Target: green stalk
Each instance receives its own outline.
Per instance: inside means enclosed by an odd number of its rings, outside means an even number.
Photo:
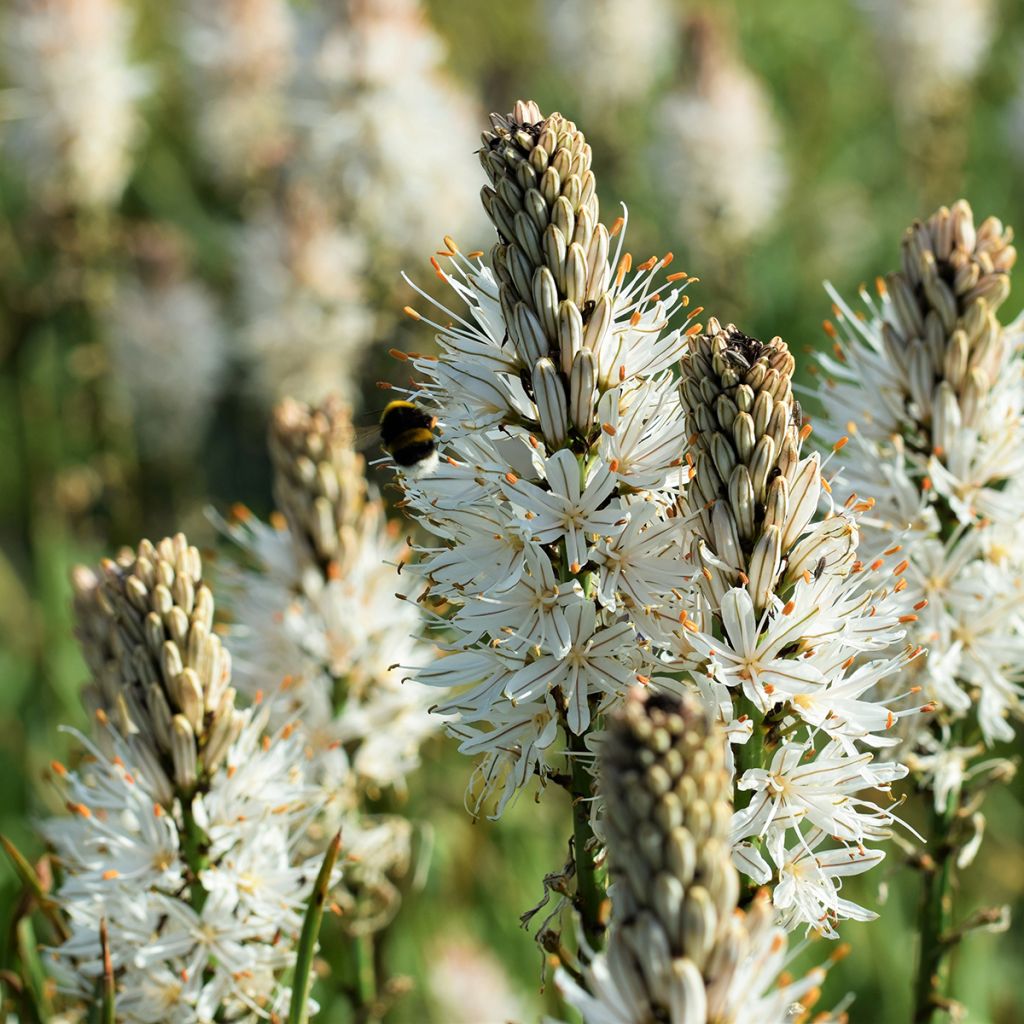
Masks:
[[[35,901],[40,910],[53,927],[61,941],[66,940],[70,934],[56,904],[44,888],[35,869],[21,853],[10,839],[0,834],[0,844],[3,848],[23,885]]]
[[[102,918],[100,924],[100,941],[101,945],[103,970],[102,979],[102,1001],[101,1020],[102,1024],[116,1024],[116,998],[114,974],[110,952],[106,919]]]
[[[735,746],[736,776],[740,776],[748,769],[765,767],[766,760],[764,723],[762,714],[747,697],[739,693],[736,706],[737,718],[745,716],[751,720],[753,726],[751,735],[747,743]],[[738,789],[734,794],[734,806],[736,810],[742,810],[750,803],[751,793]]]
[[[354,964],[355,985],[353,993],[354,1013],[357,1024],[370,1024],[379,1019],[375,1009],[378,1001],[376,961],[374,937],[371,933],[353,936],[350,943]]]
[[[183,821],[182,848],[186,863],[193,878],[193,883],[190,887],[190,904],[197,914],[201,913],[208,894],[199,881],[199,874],[209,866],[208,845],[208,838],[195,819],[190,796],[181,793],[180,800]]]
[[[309,1013],[309,997],[312,985],[312,966],[332,873],[341,844],[340,830],[331,841],[326,852],[309,900],[298,945],[291,1003],[287,1024],[307,1024]]]
[[[40,959],[38,945],[31,918],[26,916],[19,920],[16,927],[16,940],[18,956],[21,962],[23,980],[25,984],[26,1001],[39,1022],[46,1022],[50,1020],[54,1012],[50,995],[50,984]]]
[[[949,835],[959,811],[959,798],[951,792],[942,811],[935,809],[934,801],[930,801],[930,826],[928,834],[938,843],[931,858],[922,868],[922,892],[918,921],[920,944],[915,981],[913,1018],[914,1024],[929,1024],[942,1009],[949,978],[948,954],[952,948],[946,938],[952,929],[952,887],[956,848]]]
[[[602,908],[605,896],[593,855],[593,833],[590,822],[589,799],[592,795],[593,776],[586,770],[582,756],[571,756],[571,792],[573,819],[573,847],[576,871],[576,886],[575,907],[580,916],[584,937],[592,949],[599,950],[603,944],[605,927],[602,918]],[[570,755],[589,755],[583,735],[577,736],[566,727]]]

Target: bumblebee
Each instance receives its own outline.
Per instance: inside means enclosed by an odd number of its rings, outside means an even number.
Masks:
[[[435,419],[419,406],[409,401],[397,400],[389,403],[382,412],[379,424],[381,445],[398,466],[416,476],[426,475],[436,466],[438,459],[434,431]]]

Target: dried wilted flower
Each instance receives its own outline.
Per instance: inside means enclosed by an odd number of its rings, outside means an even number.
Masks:
[[[680,1024],[779,1022],[805,1007],[791,1005],[799,999],[814,1001],[825,972],[817,968],[798,981],[779,982],[787,958],[785,933],[773,923],[768,900],[760,895],[742,911],[737,910],[741,886],[730,856],[731,784],[724,760],[726,741],[722,728],[695,699],[653,694],[638,688],[613,718],[600,754],[600,788],[606,799],[605,827],[611,876],[612,922],[608,948],[584,966],[584,987],[559,972],[559,983],[588,1024],[635,1024],[658,1021]],[[827,1013],[821,1020],[839,1019]]]
[[[4,20],[4,62],[12,87],[5,98],[9,115],[16,118],[13,141],[23,155],[35,186],[42,186],[57,201],[83,206],[99,206],[117,203],[131,173],[134,152],[143,126],[135,105],[148,90],[148,75],[138,66],[131,63],[128,51],[132,25],[130,10],[121,0],[16,0]]]

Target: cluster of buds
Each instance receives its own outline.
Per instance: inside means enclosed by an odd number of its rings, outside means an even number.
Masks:
[[[701,564],[707,597],[717,607],[730,587],[744,585],[758,614],[764,611],[778,586],[790,586],[808,570],[821,576],[823,557],[832,573],[842,572],[852,563],[856,540],[855,527],[845,519],[836,520],[827,542],[818,533],[799,540],[818,509],[821,492],[820,458],[815,454],[801,461],[800,446],[805,434],[799,404],[794,400],[791,381],[795,363],[785,343],[778,337],[765,344],[711,319],[706,333],[693,339],[683,359],[680,391],[683,407],[692,428],[690,457],[693,469],[689,500],[696,513],[695,554]]]
[[[163,802],[169,802],[174,792],[186,794],[194,790],[201,775],[215,772],[243,725],[244,715],[235,708],[230,656],[213,629],[214,605],[211,590],[204,580],[200,553],[180,534],[154,545],[144,540],[135,551],[102,563],[98,573],[80,566],[73,575],[79,640],[95,679],[85,698],[94,711],[102,712],[161,780],[167,779]]]
[[[544,439],[553,449],[564,445],[571,427],[586,438],[593,426],[596,385],[601,369],[598,357],[612,321],[608,258],[609,232],[598,220],[599,208],[589,146],[574,123],[557,114],[544,120],[535,103],[519,103],[510,117],[493,116],[493,131],[484,133],[481,160],[493,187],[483,189],[483,204],[501,239],[490,252],[504,321],[523,367],[524,385],[534,398]],[[612,371],[612,360],[605,360],[605,377]]]
[[[356,453],[354,428],[338,396],[331,396],[316,408],[287,397],[276,406],[272,415],[268,446],[274,473],[274,499],[296,543],[308,547],[308,559],[316,564],[325,576],[342,571],[339,565],[356,546],[356,539],[367,497],[363,459]]]
[[[782,1020],[810,1006],[792,1006],[798,999],[812,1005],[825,972],[815,968],[802,979],[780,982],[779,975],[786,961],[786,935],[773,923],[769,900],[761,894],[739,911],[740,883],[730,855],[731,783],[725,764],[726,739],[722,728],[695,698],[659,695],[637,688],[612,720],[601,751],[599,781],[606,805],[604,823],[611,880],[612,918],[608,948],[584,967],[582,986],[560,971],[559,983],[587,1022],[668,1020],[676,1024]]]

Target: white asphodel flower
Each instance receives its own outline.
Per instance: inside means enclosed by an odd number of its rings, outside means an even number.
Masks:
[[[1024,494],[1024,372],[1020,358],[1021,324],[1001,325],[995,315],[1010,291],[1009,274],[1017,258],[1010,231],[993,217],[976,226],[970,206],[961,200],[906,230],[902,245],[902,270],[877,281],[877,298],[862,290],[867,316],[855,311],[831,288],[836,322],[825,325],[836,341],[834,355],[820,357],[825,376],[820,393],[831,423],[847,422],[852,442],[843,450],[840,483],[845,491],[873,494],[877,500],[862,522],[876,544],[899,544],[907,561],[907,593],[921,608],[910,637],[930,650],[914,681],[940,706],[943,719],[949,726],[975,715],[985,742],[1013,740],[1013,719],[1022,718],[1024,629],[1019,508]],[[930,752],[933,739],[919,730],[911,736]]]
[[[690,79],[664,96],[657,109],[658,134],[655,143],[662,193],[673,203],[679,231],[707,254],[719,256],[765,232],[770,227],[785,196],[788,181],[779,128],[765,87],[736,51],[735,42],[724,38],[725,29],[706,14],[693,17],[687,30],[690,58],[683,66]]]
[[[834,507],[820,455],[801,453],[810,429],[802,420],[789,385],[795,362],[780,338],[764,343],[712,321],[708,333],[695,338],[682,362],[681,396],[694,439],[685,504],[699,588],[684,595],[687,603],[669,644],[678,665],[692,672],[704,698],[722,720],[732,744],[737,806],[731,835],[736,866],[756,884],[773,884],[772,897],[787,926],[817,929],[834,937],[837,920],[862,911],[840,897],[837,871],[793,870],[785,851],[832,843],[818,852],[822,864],[854,862],[866,869],[882,857],[865,845],[887,839],[899,821],[889,808],[891,783],[907,774],[902,763],[875,759],[897,741],[891,733],[899,720],[932,709],[928,703],[907,706],[913,691],[880,695],[878,687],[919,658],[921,648],[902,642],[927,601],[908,601],[908,565],[896,544],[869,562],[862,555],[862,517],[871,502]],[[870,789],[882,793],[882,800],[864,795]]]
[[[418,639],[423,623],[417,603],[403,598],[416,579],[397,573],[409,552],[375,491],[368,487],[348,411],[335,397],[315,408],[289,398],[275,408],[269,438],[278,511],[267,525],[242,508],[220,526],[239,548],[239,556],[221,567],[222,590],[233,616],[227,635],[235,657],[236,684],[245,695],[274,694],[275,721],[295,727],[306,743],[309,776],[322,796],[320,812],[305,843],[315,850],[340,827],[351,866],[334,898],[341,904],[351,930],[375,931],[393,917],[402,897],[394,881],[410,869],[414,824],[397,814],[368,814],[366,803],[386,790],[404,793],[407,777],[419,766],[421,746],[442,727],[441,719],[429,712],[439,692],[404,676],[413,668],[430,662],[431,649]]]
[[[240,184],[280,164],[288,154],[291,130],[287,116],[289,106],[287,92],[296,56],[294,14],[288,0],[230,0],[215,4],[195,0],[184,5],[178,15],[181,48],[189,69],[189,84],[193,86],[199,144],[212,174],[220,180]]]
[[[817,849],[826,837],[820,829],[812,828],[791,847],[785,846],[785,833],[779,830],[767,844],[768,851],[778,873],[779,880],[773,891],[773,901],[783,924],[792,927],[798,924],[815,929],[827,938],[838,938],[835,923],[845,919],[865,921],[878,918],[876,913],[840,896],[843,878],[865,872],[882,861],[885,856],[884,851],[856,845],[824,850]]]
[[[48,0],[44,3],[17,0],[5,14],[2,58],[10,86],[4,98],[7,116],[14,119],[12,139],[30,170],[34,186],[52,194],[58,201],[84,206],[105,206],[118,201],[131,173],[134,153],[144,125],[136,106],[149,89],[149,77],[141,67],[130,62],[129,45],[132,29],[132,13],[121,0]]]
[[[248,1018],[287,996],[285,979],[294,962],[295,948],[318,861],[296,854],[296,845],[316,810],[317,793],[305,777],[301,740],[280,734],[264,742],[267,715],[264,710],[250,718],[216,772],[186,806],[178,799],[169,807],[128,744],[112,730],[100,727],[109,755],[79,735],[87,757],[77,772],[53,763],[53,775],[71,814],[45,822],[41,829],[61,862],[64,878],[54,898],[69,922],[70,938],[50,951],[52,969],[61,990],[90,1003],[102,970],[99,923],[106,919],[112,960],[117,973],[119,1017],[136,1024],[167,1020],[201,1023],[220,1013]],[[190,861],[189,846],[198,827],[208,842],[202,869]]]
[[[612,230],[599,223],[588,149],[577,127],[558,114],[545,119],[532,104],[520,104],[511,116],[495,117],[481,156],[495,188],[486,188],[484,201],[505,245],[493,267],[449,244],[447,264],[434,267],[459,301],[434,319],[415,309],[407,312],[436,329],[439,357],[412,357],[420,385],[412,397],[438,416],[440,466],[431,475],[405,480],[407,507],[436,537],[412,568],[425,582],[428,596],[445,607],[450,656],[415,673],[425,683],[453,686],[453,696],[440,706],[465,752],[483,754],[471,798],[477,808],[492,795],[500,808],[534,775],[546,772],[545,752],[555,741],[560,721],[575,736],[587,731],[595,714],[657,668],[650,641],[689,575],[675,504],[682,478],[685,434],[671,403],[672,366],[686,345],[685,334],[669,324],[684,304],[686,274],[657,278],[672,256],[650,260],[635,269]]]

